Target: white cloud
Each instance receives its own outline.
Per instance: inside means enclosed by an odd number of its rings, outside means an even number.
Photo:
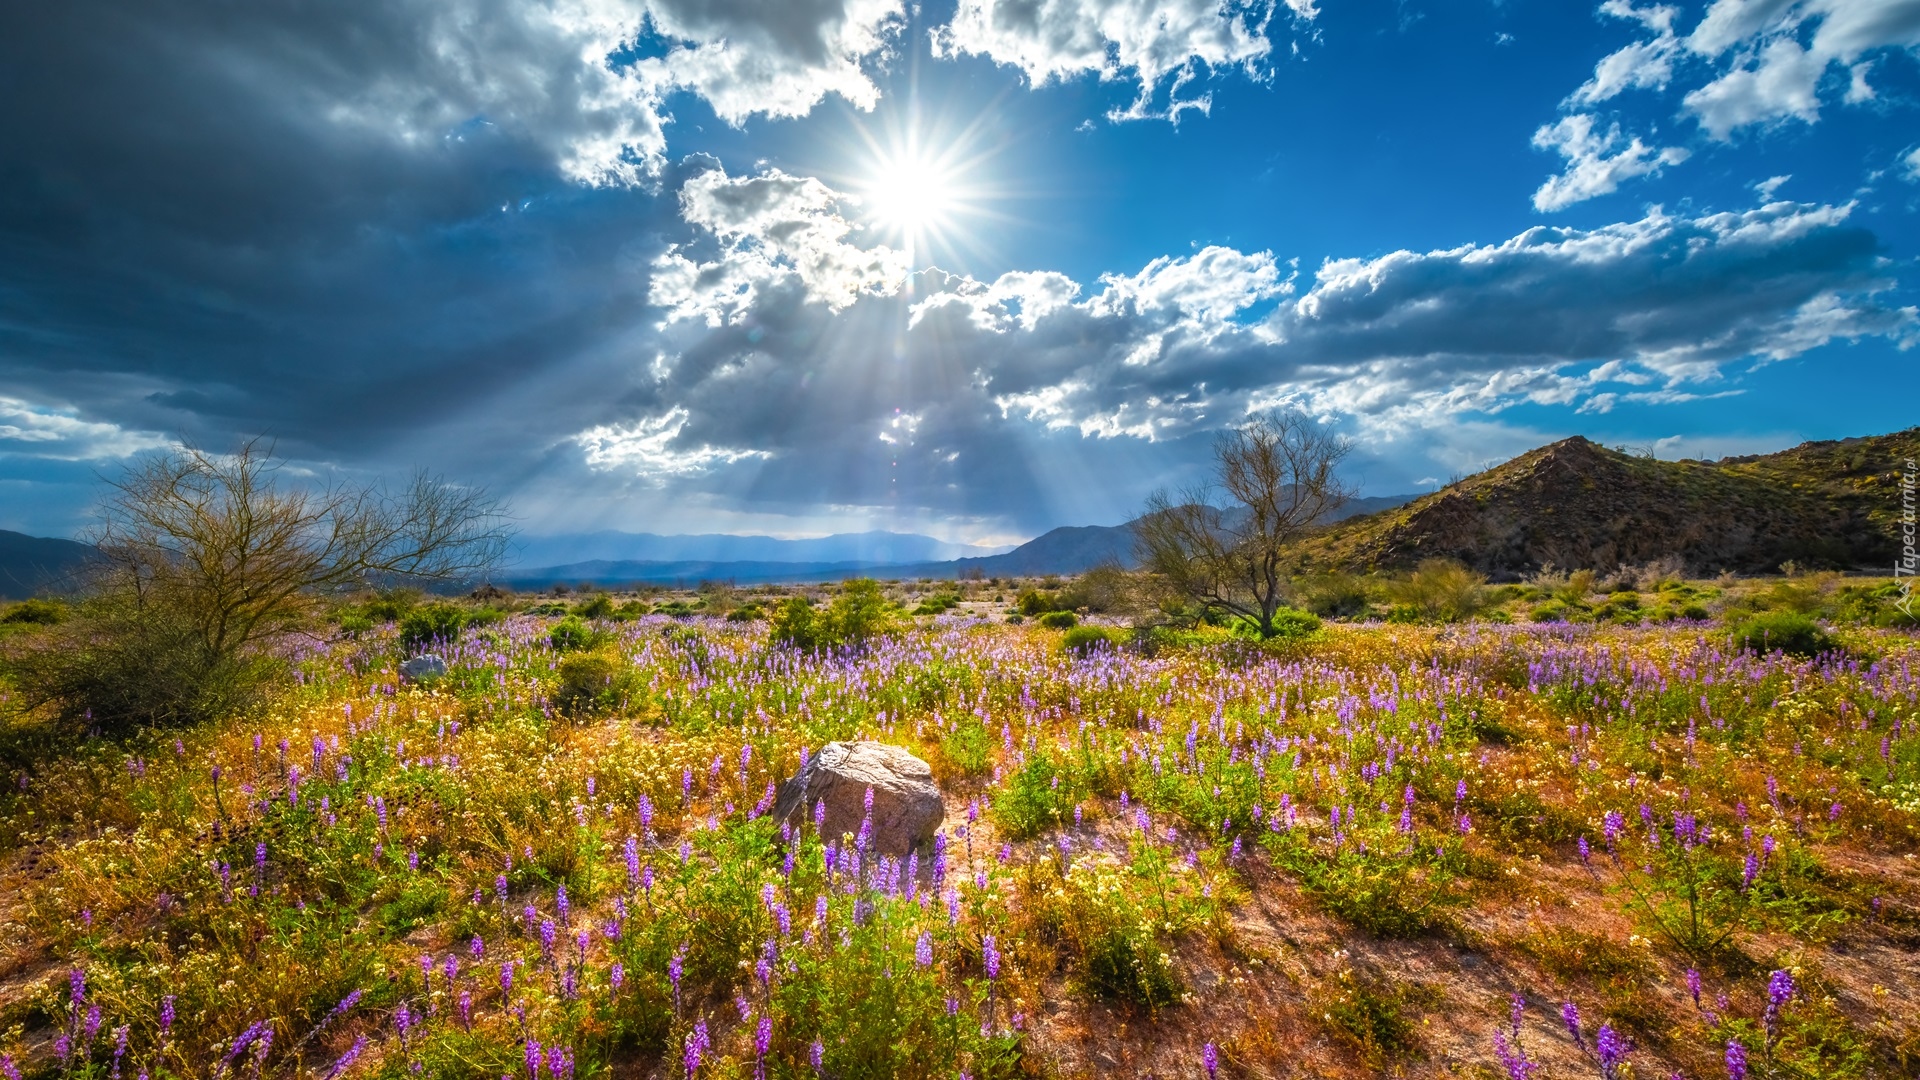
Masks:
[[[1920,182],[1920,145],[1902,155],[1900,159],[1903,170],[1903,176],[1910,181]]]
[[[1710,60],[1729,56],[1732,62],[1716,79],[1686,95],[1685,105],[1713,139],[1726,140],[1740,128],[1795,119],[1812,124],[1819,120],[1820,84],[1832,64],[1846,65],[1849,77],[1842,100],[1855,105],[1875,98],[1867,78],[1872,64],[1860,58],[1875,50],[1920,48],[1920,0],[1716,0],[1685,42],[1691,51]],[[1802,43],[1802,31],[1814,27],[1810,40]]]
[[[1138,98],[1126,109],[1109,112],[1110,120],[1162,117],[1177,120],[1182,110],[1210,108],[1209,96],[1181,98],[1179,93],[1206,69],[1218,70],[1239,65],[1251,72],[1272,50],[1266,31],[1275,12],[1272,0],[1238,3],[1231,0],[961,0],[952,21],[932,34],[935,55],[977,54],[1020,69],[1035,86],[1093,73],[1103,80],[1132,80],[1139,84]],[[1286,0],[1294,17],[1311,20],[1317,13],[1313,0]],[[1153,104],[1161,84],[1167,84],[1167,107],[1157,111]]]
[[[587,466],[598,471],[622,469],[646,479],[694,475],[720,465],[751,459],[765,459],[772,455],[762,450],[719,448],[703,443],[685,447],[675,446],[690,419],[687,409],[676,407],[661,415],[625,425],[600,425],[578,433],[572,438],[582,449]]]
[[[86,420],[72,410],[46,407],[11,397],[0,396],[0,455],[14,455],[63,461],[90,461],[123,458],[142,451],[171,445],[171,440],[154,433],[128,429],[116,424]]]
[[[890,296],[906,283],[909,270],[904,254],[880,244],[866,249],[848,241],[856,228],[838,210],[849,198],[811,177],[795,177],[775,169],[749,177],[730,177],[717,167],[688,179],[679,194],[684,218],[717,241],[718,256],[705,262],[689,256],[685,247],[671,246],[655,263],[650,300],[668,311],[668,321],[699,320],[713,327],[728,324],[771,288],[796,287],[834,312],[846,308],[863,295]]]
[[[1678,13],[1676,8],[1662,5],[1643,9],[1634,7],[1626,0],[1606,0],[1599,9],[1605,14],[1638,22],[1655,36],[1649,40],[1630,44],[1602,59],[1596,66],[1593,76],[1571,95],[1570,102],[1576,105],[1591,105],[1608,100],[1629,89],[1663,89],[1672,78],[1674,57],[1680,52],[1680,43],[1673,31],[1673,21]]]
[[[1724,140],[1737,128],[1792,117],[1812,124],[1820,118],[1817,87],[1827,62],[1789,37],[1770,42],[1759,53],[1752,66],[1739,66],[1712,82],[1687,94],[1683,103],[1713,139]]]
[[[1644,144],[1636,135],[1622,147],[1619,126],[1613,124],[1603,136],[1594,134],[1594,116],[1576,113],[1535,131],[1533,146],[1556,151],[1567,161],[1564,173],[1548,179],[1533,195],[1533,206],[1542,211],[1553,211],[1617,190],[1622,181],[1659,172],[1663,167],[1684,162],[1690,153],[1680,146],[1655,149]]]

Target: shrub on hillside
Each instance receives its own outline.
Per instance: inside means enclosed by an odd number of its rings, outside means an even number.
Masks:
[[[1071,611],[1049,611],[1039,617],[1038,622],[1040,626],[1050,629],[1070,629],[1076,626],[1078,621],[1077,616]]]
[[[556,709],[568,716],[581,717],[619,707],[631,698],[636,682],[631,669],[617,658],[598,652],[575,652],[563,658],[557,668],[558,681],[550,697]]]
[[[1809,658],[1835,648],[1835,642],[1811,617],[1797,612],[1779,611],[1753,616],[1734,626],[1733,635],[1736,645],[1743,650],[1762,654],[1773,651],[1781,651],[1793,656]]]
[[[1333,571],[1308,577],[1300,584],[1299,597],[1306,610],[1323,617],[1352,617],[1364,614],[1370,606],[1372,598],[1366,579],[1354,574]]]
[[[1103,649],[1112,649],[1120,643],[1121,637],[1109,628],[1094,626],[1075,626],[1067,631],[1063,640],[1063,647],[1069,652],[1084,655]]]
[[[852,579],[845,582],[825,611],[816,610],[807,598],[795,596],[786,601],[774,615],[770,629],[770,641],[802,650],[861,645],[892,630],[891,608],[878,582],[872,579]]]
[[[568,652],[584,650],[593,647],[600,639],[600,635],[578,617],[570,615],[554,625],[548,635],[550,645],[556,652]]]
[[[604,593],[597,593],[590,598],[582,600],[574,606],[572,613],[583,619],[607,619],[614,616],[615,608],[611,597]]]
[[[0,624],[52,626],[63,622],[68,614],[66,606],[56,601],[40,599],[29,599],[8,607],[0,617]]]
[[[1421,562],[1405,581],[1391,583],[1389,593],[1396,605],[1426,621],[1453,622],[1469,619],[1486,607],[1485,577],[1452,560],[1429,559]]]

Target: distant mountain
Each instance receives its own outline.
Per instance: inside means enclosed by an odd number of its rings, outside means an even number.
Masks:
[[[1007,548],[955,544],[920,535],[878,531],[801,539],[715,534],[666,535],[609,531],[580,534],[524,537],[515,544],[514,565],[520,568],[550,568],[592,562],[678,563],[683,562],[837,563],[868,565],[921,563],[995,554]]]
[[[592,583],[601,585],[636,584],[691,586],[707,580],[747,584],[829,581],[858,576],[899,576],[900,564],[823,563],[819,562],[679,560],[592,560],[583,562],[505,572],[499,579],[501,584],[520,589],[546,588],[558,584]]]
[[[1134,563],[1132,522],[1116,526],[1084,526],[1056,528],[1007,553],[987,557],[958,559],[954,565],[958,572],[976,568],[988,576],[1030,576],[1052,574],[1079,574],[1109,561],[1129,566]],[[1326,517],[1329,522],[1403,505],[1415,495],[1366,497],[1352,499]]]
[[[1550,562],[1561,568],[1606,570],[1676,555],[1696,574],[1773,572],[1788,559],[1808,568],[1890,570],[1897,551],[1901,463],[1920,457],[1920,427],[1889,435],[1806,443],[1778,453],[1703,461],[1667,461],[1621,453],[1577,436],[1537,449],[1396,508],[1349,521],[1308,543],[1307,554],[1317,562],[1359,569],[1404,569],[1432,556],[1458,560],[1497,579],[1515,579]]]
[[[0,529],[0,598],[20,599],[47,592],[65,592],[75,586],[77,574],[95,557],[95,550],[88,545],[65,539],[39,538]]]

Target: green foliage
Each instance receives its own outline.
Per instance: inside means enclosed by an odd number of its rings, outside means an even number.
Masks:
[[[1334,983],[1315,998],[1314,1009],[1331,1032],[1354,1047],[1370,1067],[1379,1069],[1418,1055],[1421,1045],[1416,1024],[1406,1015],[1410,1008],[1434,1002],[1436,995],[1424,986],[1403,986],[1386,979],[1358,978],[1352,969],[1343,969]]]
[[[420,590],[412,588],[395,588],[377,591],[374,597],[362,605],[362,611],[365,616],[377,623],[397,622],[421,601],[423,595]]]
[[[65,621],[69,613],[67,606],[61,602],[43,599],[28,599],[8,607],[0,616],[0,624],[24,626],[53,626]]]
[[[975,718],[958,722],[942,737],[940,744],[941,756],[963,776],[974,777],[986,774],[992,768],[994,744],[984,725]]]
[[[1045,753],[1032,753],[1026,764],[1011,775],[1004,791],[992,802],[992,815],[996,824],[1012,839],[1026,839],[1059,825],[1070,817],[1072,809],[1078,800],[1072,779],[1051,756]]]
[[[1754,616],[1741,622],[1733,628],[1732,634],[1737,648],[1756,653],[1781,651],[1793,656],[1809,658],[1835,648],[1835,642],[1810,616],[1792,611],[1777,611]]]
[[[1027,590],[1018,597],[1015,607],[1019,614],[1028,617],[1034,617],[1057,611],[1072,609],[1062,607],[1063,599],[1059,594],[1040,590]]]
[[[1049,611],[1038,618],[1038,625],[1048,629],[1070,629],[1076,626],[1078,621],[1077,616],[1071,611]]]
[[[1366,614],[1372,602],[1372,591],[1366,579],[1358,575],[1336,571],[1307,576],[1298,586],[1298,594],[1306,610],[1318,616],[1348,618]]]
[[[468,627],[487,618],[475,611],[450,602],[435,602],[411,608],[400,620],[400,639],[403,647],[410,650],[449,645],[456,641]]]
[[[167,605],[143,602],[138,596],[115,591],[83,600],[69,620],[48,629],[36,646],[11,655],[6,667],[29,707],[49,706],[61,720],[112,732],[147,726],[180,726],[228,715],[260,701],[284,666],[277,659],[254,652],[225,652],[209,648],[200,630],[184,612]]]
[[[1322,624],[1319,618],[1309,612],[1297,609],[1282,607],[1275,612],[1272,622],[1273,632],[1270,639],[1281,641],[1295,641],[1309,638],[1320,632]]]
[[[815,610],[810,601],[800,597],[790,598],[774,615],[769,637],[773,642],[806,651],[835,647],[858,647],[892,630],[891,609],[877,581],[863,578],[845,581],[825,612]]]
[[[557,681],[551,696],[553,706],[569,716],[581,717],[614,709],[631,700],[639,688],[630,666],[619,657],[597,652],[572,652],[561,659],[557,667]]]
[[[943,593],[927,598],[914,608],[911,614],[915,616],[922,616],[939,615],[951,610],[959,604],[960,600],[959,595],[952,593]]]
[[[609,619],[613,617],[616,609],[611,596],[605,593],[597,593],[575,604],[571,613],[582,619]]]
[[[1063,647],[1068,651],[1082,656],[1104,649],[1114,649],[1124,641],[1122,635],[1109,628],[1087,625],[1071,627],[1063,638]]]
[[[1388,584],[1388,593],[1399,609],[1412,612],[1422,621],[1453,622],[1468,620],[1487,607],[1484,576],[1473,572],[1457,562],[1443,559],[1426,559],[1405,580]]]
[[[590,649],[602,640],[602,636],[576,616],[570,615],[557,623],[549,630],[548,639],[551,648],[558,653]]]
[[[766,616],[758,603],[749,602],[738,607],[729,612],[726,617],[728,622],[739,623],[758,621]]]

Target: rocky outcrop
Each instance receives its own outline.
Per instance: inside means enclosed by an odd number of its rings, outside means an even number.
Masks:
[[[400,665],[400,673],[409,681],[426,681],[443,677],[448,673],[448,667],[443,658],[432,654],[424,654],[411,658]]]
[[[830,743],[780,786],[774,809],[775,820],[790,821],[797,826],[815,821],[817,805],[821,814],[820,831],[828,840],[861,833],[863,825],[869,827],[868,851],[902,858],[911,851],[928,849],[945,812],[941,795],[928,764],[904,749],[872,741]]]

